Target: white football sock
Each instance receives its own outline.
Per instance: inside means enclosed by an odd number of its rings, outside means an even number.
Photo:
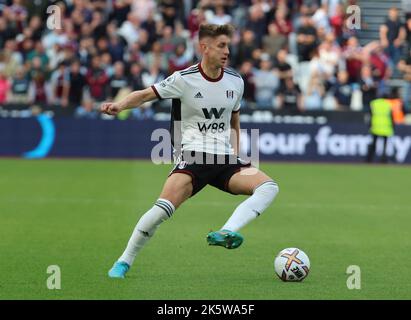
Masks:
[[[232,215],[226,223],[222,228],[222,230],[238,231],[240,229],[257,217],[269,206],[279,192],[279,187],[274,181],[268,181],[263,183],[256,187],[252,195],[248,199],[243,202],[237,207]]]
[[[160,224],[164,221],[171,217],[175,210],[173,204],[169,201],[165,199],[158,199],[153,207],[142,216],[139,220],[135,228],[124,252],[118,261],[123,261],[131,266],[134,260],[138,253],[146,243],[153,235]]]

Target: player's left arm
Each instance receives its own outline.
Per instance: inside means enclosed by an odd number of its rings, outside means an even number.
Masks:
[[[239,114],[240,114],[239,110],[237,111],[232,112],[230,123],[231,129],[231,133],[230,137],[231,143],[234,149],[234,153],[239,156],[239,148],[240,128],[240,119]]]

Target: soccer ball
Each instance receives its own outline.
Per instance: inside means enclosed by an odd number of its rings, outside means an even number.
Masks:
[[[297,248],[286,248],[279,252],[274,261],[274,265],[275,271],[279,278],[284,281],[301,281],[306,278],[309,272],[310,268],[310,262],[308,256],[301,250]]]

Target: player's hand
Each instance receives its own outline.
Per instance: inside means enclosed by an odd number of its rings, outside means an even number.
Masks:
[[[122,109],[117,103],[113,103],[111,102],[109,103],[102,103],[100,110],[102,113],[110,115],[116,115],[123,110]]]

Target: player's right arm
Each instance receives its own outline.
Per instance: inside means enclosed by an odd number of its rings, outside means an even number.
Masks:
[[[185,83],[180,73],[176,72],[164,80],[160,82],[155,84],[150,87],[143,90],[137,91],[131,93],[118,103],[103,103],[101,107],[101,112],[111,115],[116,115],[120,112],[124,110],[138,107],[142,104],[146,102],[158,99],[170,99],[179,98],[182,96]]]
[[[128,109],[136,108],[142,105],[143,103],[157,99],[157,96],[151,86],[147,88],[142,90],[135,91],[126,96],[125,98],[116,103],[112,102],[106,102],[101,105],[100,112],[110,115],[116,115],[122,111]]]

